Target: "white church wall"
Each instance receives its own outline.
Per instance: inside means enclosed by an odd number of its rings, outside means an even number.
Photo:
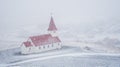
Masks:
[[[56,48],[54,45],[52,48],[52,44],[47,44],[49,45],[43,45],[35,47],[36,51],[35,49],[35,53],[40,52],[51,50]]]
[[[31,53],[32,47],[28,47],[24,46],[24,43],[21,47],[21,52],[22,54],[26,54]]]
[[[28,54],[42,52],[47,51],[55,49],[60,49],[62,47],[61,44],[62,43],[52,43],[54,44],[50,44],[38,46],[27,47],[23,46],[21,48],[22,50],[22,54]]]
[[[54,37],[58,35],[56,31],[49,31],[47,32],[53,36],[51,37]]]
[[[26,46],[25,48],[24,44],[22,44],[21,49],[21,53],[24,54],[26,53]]]

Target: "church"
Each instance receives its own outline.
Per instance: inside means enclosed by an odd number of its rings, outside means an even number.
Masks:
[[[21,54],[28,54],[42,52],[51,50],[56,49],[60,49],[62,46],[61,41],[57,35],[57,28],[55,24],[52,15],[51,18],[49,26],[47,30],[49,32],[46,34],[34,36],[30,36],[27,40],[28,41],[23,42],[21,46]]]

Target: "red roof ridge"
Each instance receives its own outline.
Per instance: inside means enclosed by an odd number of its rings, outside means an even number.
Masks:
[[[42,35],[30,36],[29,38],[37,37],[44,36],[53,36],[50,34],[42,34]]]

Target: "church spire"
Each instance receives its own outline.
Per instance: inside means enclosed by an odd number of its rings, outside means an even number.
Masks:
[[[57,29],[52,16],[51,17],[51,18],[49,26],[48,31],[57,31]]]

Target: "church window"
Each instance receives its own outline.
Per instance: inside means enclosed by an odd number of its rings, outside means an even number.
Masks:
[[[49,49],[49,44],[48,47]]]
[[[40,45],[39,48],[40,49],[41,49]]]
[[[52,48],[54,46],[52,42]]]
[[[29,48],[29,52],[31,49],[32,48]]]
[[[45,48],[45,46],[42,47]]]

